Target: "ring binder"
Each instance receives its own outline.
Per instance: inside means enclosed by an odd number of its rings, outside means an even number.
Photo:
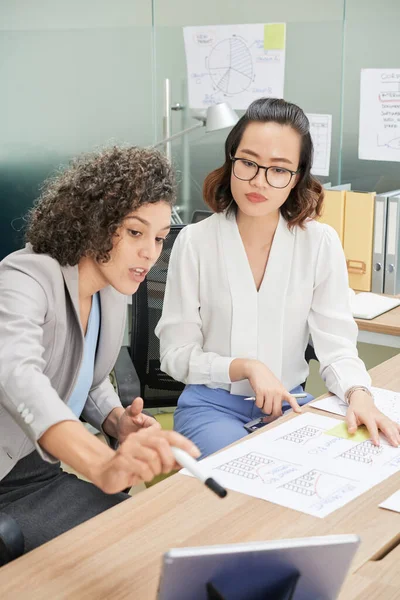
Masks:
[[[384,289],[384,294],[396,295],[400,293],[400,264],[399,260],[400,250],[400,225],[399,221],[400,215],[400,195],[388,197],[388,211],[385,260]]]
[[[360,291],[371,291],[372,279],[373,246],[375,205],[375,193],[346,191],[346,197],[344,231],[344,249],[349,275],[349,283],[351,288]]]

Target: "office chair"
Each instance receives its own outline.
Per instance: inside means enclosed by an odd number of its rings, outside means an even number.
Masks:
[[[140,395],[143,399],[145,408],[176,407],[179,396],[186,385],[175,380],[160,370],[160,350],[159,341],[154,332],[156,325],[161,317],[170,255],[174,243],[184,224],[177,225],[171,225],[171,230],[164,244],[162,252],[157,262],[132,298],[131,343],[130,348],[123,347],[121,351],[114,369],[120,398],[124,407],[131,404],[133,398]]]
[[[22,555],[24,551],[24,538],[21,530],[16,521],[9,516],[3,513],[0,513],[0,567]]]
[[[214,214],[210,211],[206,210],[195,210],[192,215],[190,223],[196,223]]]

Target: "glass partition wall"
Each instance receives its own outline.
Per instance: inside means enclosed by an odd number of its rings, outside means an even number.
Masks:
[[[384,191],[400,187],[399,162],[358,160],[358,142],[361,69],[370,67],[399,68],[400,42],[397,29],[400,18],[400,3],[393,0],[375,0],[367,6],[362,0],[282,0],[279,4],[268,0],[249,0],[245,3],[234,3],[222,0],[116,0],[112,4],[106,0],[72,0],[66,3],[61,0],[3,0],[0,4],[0,75],[2,84],[0,98],[0,198],[2,215],[0,221],[0,258],[22,244],[23,215],[32,204],[44,179],[76,154],[114,143],[151,145],[164,138],[165,79],[169,79],[172,108],[170,133],[174,134],[196,123],[188,106],[186,64],[182,27],[187,26],[286,22],[287,29],[284,98],[300,105],[307,113],[332,114],[332,142],[329,176],[320,178],[323,183],[351,183],[354,189]],[[178,204],[182,221],[189,221],[194,210],[203,208],[202,185],[205,175],[222,163],[226,130],[206,134],[203,127],[172,142],[172,158],[180,180]]]

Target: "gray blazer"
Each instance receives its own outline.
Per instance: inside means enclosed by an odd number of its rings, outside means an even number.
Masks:
[[[56,463],[55,459],[41,449],[37,441],[50,426],[65,420],[78,420],[67,404],[78,375],[83,355],[84,339],[79,317],[78,280],[78,267],[61,267],[57,261],[47,255],[34,253],[29,243],[24,249],[10,254],[0,264],[0,481],[13,468],[17,461],[36,449],[45,460]],[[81,416],[99,430],[112,409],[121,405],[108,376],[116,361],[121,346],[125,324],[127,297],[108,286],[100,292],[101,322],[95,362],[93,384]]]

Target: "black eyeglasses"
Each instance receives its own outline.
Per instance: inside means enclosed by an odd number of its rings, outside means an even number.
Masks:
[[[300,170],[294,171],[284,168],[274,166],[266,167],[259,165],[255,162],[247,159],[231,157],[231,160],[233,164],[233,175],[240,180],[246,181],[250,181],[256,177],[260,169],[264,169],[266,180],[271,187],[281,189],[287,187],[290,183],[293,176],[298,174]]]

